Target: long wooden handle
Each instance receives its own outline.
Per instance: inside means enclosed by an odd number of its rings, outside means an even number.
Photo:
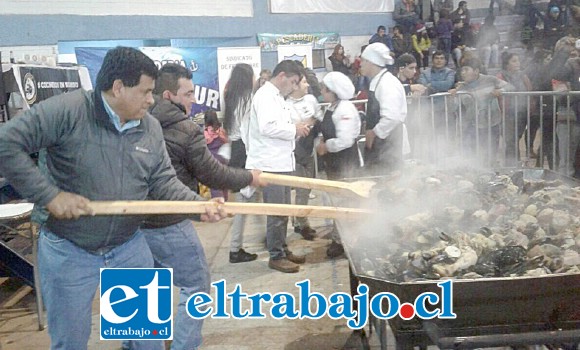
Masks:
[[[263,172],[260,175],[260,179],[270,184],[289,186],[327,191],[328,192],[342,192],[345,190],[349,190],[349,184],[345,182],[303,177],[284,175]]]
[[[240,214],[263,215],[307,217],[312,217],[336,219],[353,219],[368,216],[372,212],[362,209],[335,207],[329,207],[298,205],[279,204],[259,203],[241,203],[227,202],[221,205],[227,214]],[[205,213],[207,205],[213,205],[217,207],[219,204],[214,202],[194,201],[91,201],[90,205],[95,215],[135,215],[158,214],[197,214]]]

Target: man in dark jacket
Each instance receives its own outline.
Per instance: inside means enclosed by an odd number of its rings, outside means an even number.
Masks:
[[[179,179],[193,190],[197,188],[197,180],[212,188],[228,188],[238,190],[249,185],[259,186],[259,170],[251,171],[229,167],[216,160],[208,150],[203,133],[197,125],[187,117],[191,111],[191,106],[195,101],[191,72],[186,68],[177,64],[167,64],[160,69],[154,92],[154,102],[149,111],[161,124],[168,153]],[[197,349],[201,344],[201,330],[204,319],[194,319],[188,316],[186,309],[186,302],[192,294],[200,292],[210,293],[210,276],[203,248],[189,216],[156,216],[148,219],[143,227],[143,232],[157,265],[174,269],[174,284],[180,288],[180,299],[175,320],[174,335],[172,349]],[[255,260],[258,255],[247,253],[242,249],[237,254],[240,262]]]
[[[42,293],[45,303],[52,349],[86,349],[91,330],[91,306],[100,278],[99,268],[153,268],[153,258],[143,235],[138,229],[144,219],[140,216],[81,216],[93,213],[89,200],[143,200],[147,197],[162,200],[201,200],[202,198],[179,181],[168,157],[159,123],[146,111],[153,102],[152,92],[157,74],[157,69],[153,61],[138,50],[120,47],[108,51],[98,75],[94,92],[79,90],[48,99],[6,123],[0,130],[0,172],[24,197],[41,206],[45,206],[51,215],[41,228],[38,246],[38,263]],[[53,181],[42,175],[28,155],[44,148],[47,150],[47,164]],[[163,341],[133,341],[139,349],[163,349]],[[216,211],[214,205],[207,205],[205,220],[215,221],[224,216],[222,211]]]
[[[386,32],[386,27],[382,25],[381,25],[377,28],[377,32],[371,36],[369,40],[369,44],[376,43],[374,42],[379,42],[385,44],[391,51],[393,50],[393,46],[391,38]]]

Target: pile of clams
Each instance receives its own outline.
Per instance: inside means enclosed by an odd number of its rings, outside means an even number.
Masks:
[[[523,171],[514,170],[507,174],[499,172],[482,172],[463,168],[450,171],[432,171],[406,176],[385,186],[377,196],[389,218],[381,233],[367,240],[360,237],[351,242],[354,252],[351,256],[359,273],[393,281],[404,282],[450,278],[469,279],[494,277],[539,276],[556,273],[580,273],[580,188],[560,179],[552,180],[524,180]]]

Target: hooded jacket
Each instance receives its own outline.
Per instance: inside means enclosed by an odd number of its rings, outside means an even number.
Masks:
[[[155,102],[148,111],[160,122],[167,150],[173,166],[177,174],[178,179],[191,189],[196,192],[198,181],[212,188],[228,188],[236,191],[250,184],[253,178],[251,173],[243,169],[237,169],[224,165],[214,158],[207,146],[203,131],[200,127],[188,118],[183,107],[158,96],[154,96]],[[148,217],[143,228],[156,228],[170,226],[193,216],[176,215]]]

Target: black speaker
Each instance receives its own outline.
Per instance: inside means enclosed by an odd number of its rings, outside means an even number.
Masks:
[[[0,53],[0,105],[6,105],[7,103],[7,96],[5,88],[4,77],[4,73],[2,72],[1,65],[2,60],[1,51]]]

